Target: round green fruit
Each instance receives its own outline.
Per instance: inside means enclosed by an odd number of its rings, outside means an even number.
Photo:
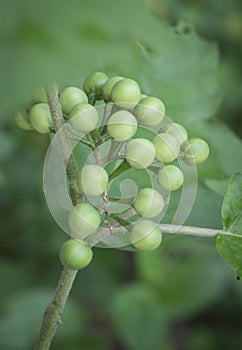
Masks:
[[[94,165],[90,164],[83,167],[79,174],[78,179],[78,185],[80,190],[87,195],[91,196],[95,196],[99,195],[103,193],[107,187],[108,183],[108,175],[105,169],[98,165]]]
[[[113,87],[116,83],[117,82],[125,78],[121,77],[122,76],[114,76],[116,77],[109,78],[105,83],[102,88],[102,95],[105,102],[109,102],[111,99],[111,92]]]
[[[184,146],[183,151],[184,151],[184,155],[183,159],[186,164],[189,165],[201,164],[202,163],[208,158],[209,154],[209,147],[207,143],[202,139],[198,138],[190,138]]]
[[[20,128],[27,131],[33,130],[33,128],[29,121],[27,113],[24,111],[20,112],[17,112],[15,115],[15,122],[19,128]]]
[[[80,103],[75,106],[72,110],[70,114],[70,117],[69,122],[73,128],[74,129],[80,132],[84,132],[87,133],[95,129],[97,126],[99,118],[97,110],[92,106],[93,105]]]
[[[81,238],[86,236],[95,232],[99,226],[101,221],[100,215],[98,210],[97,210],[89,204],[87,203],[81,203],[76,205],[70,213],[68,218],[68,222],[72,232]]]
[[[35,130],[40,133],[43,134],[47,134],[51,132],[51,128],[53,127],[53,123],[50,110],[49,105],[45,103],[38,103],[31,108],[29,114],[29,118],[30,122]]]
[[[163,168],[159,170],[157,177],[158,183],[165,189],[169,191],[174,191],[180,188],[183,184],[184,180],[184,176],[181,170],[177,167],[173,165],[168,165]]]
[[[130,112],[122,110],[112,114],[108,121],[107,126],[107,131],[110,136],[117,141],[121,141],[119,142],[125,141],[131,138],[136,133],[137,129],[137,120]]]
[[[85,93],[80,89],[76,87],[67,87],[61,92],[60,97],[60,102],[62,110],[65,115],[69,116],[74,106],[81,103],[86,104],[88,103],[88,99]]]
[[[145,218],[151,218],[155,217],[161,213],[164,208],[164,201],[160,193],[154,189],[150,188],[144,188],[139,191],[137,196],[133,204],[134,207],[138,214]]]
[[[123,79],[117,82],[116,82],[112,89],[111,94],[111,100],[119,107],[123,108],[128,109],[132,108],[139,102],[141,94],[140,88],[136,81],[135,81],[131,79]]]
[[[164,133],[160,133],[154,138],[153,143],[155,147],[156,153],[156,158],[160,161],[162,161],[166,163],[171,162],[176,159],[178,155],[180,150],[180,146],[178,142],[175,138],[175,137],[169,134]]]
[[[133,167],[137,169],[143,169],[149,167],[154,160],[155,156],[155,148],[152,142],[144,138],[137,138],[128,142],[125,155],[127,162]]]
[[[170,123],[172,124],[168,124],[166,127],[162,129],[162,132],[170,134],[175,137],[179,144],[182,145],[186,140],[187,142],[188,135],[186,130],[181,124],[175,123]]]
[[[89,95],[92,93],[95,93],[97,99],[102,99],[102,89],[104,85],[107,81],[108,80],[108,76],[105,73],[101,72],[94,72],[87,76],[84,82],[84,90],[88,96]]]
[[[62,264],[66,269],[73,270],[78,270],[82,269],[87,266],[91,262],[93,255],[93,253],[91,249],[88,245],[83,242],[77,240],[71,239],[63,243],[60,249],[59,257]]]
[[[144,97],[139,103],[135,108],[135,109],[134,113],[139,123],[146,126],[151,126],[158,125],[163,119],[165,115],[165,106],[161,100],[155,97]]]
[[[162,239],[162,235],[161,231],[156,223],[153,222],[148,220],[138,220],[133,226],[131,230],[131,237],[132,245],[137,249],[147,251],[151,251],[156,249],[161,243]]]

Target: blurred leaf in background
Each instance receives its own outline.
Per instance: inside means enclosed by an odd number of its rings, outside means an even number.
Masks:
[[[0,243],[1,251],[0,272],[2,281],[0,307],[1,315],[0,347],[7,350],[32,349],[44,309],[55,286],[61,269],[57,252],[66,236],[53,220],[45,202],[42,187],[43,163],[49,141],[48,137],[18,130],[13,117],[15,110],[23,106],[35,91],[52,80],[56,80],[60,88],[66,85],[82,86],[83,78],[92,71],[102,70],[111,75],[123,75],[138,80],[144,92],[163,99],[169,116],[187,127],[190,136],[200,136],[210,144],[211,154],[207,162],[199,168],[199,186],[196,200],[187,224],[215,228],[222,227],[220,212],[226,183],[233,172],[241,171],[242,142],[229,127],[233,127],[238,136],[242,134],[241,119],[240,75],[241,59],[239,14],[242,3],[238,0],[229,2],[209,1],[186,2],[153,0],[146,1],[134,0],[45,1],[1,1],[1,26],[0,145],[0,194],[1,228]],[[164,244],[154,253],[131,253],[115,250],[95,249],[93,264],[79,273],[69,303],[63,316],[64,326],[60,327],[52,349],[75,350],[129,349],[204,350],[228,350],[241,348],[242,289],[230,269],[216,253],[215,241],[177,237],[165,237]],[[165,221],[170,222],[181,193],[179,190],[171,199]],[[219,42],[219,46],[213,42],[204,40],[201,35]],[[172,27],[163,18],[174,24],[180,19],[185,20]],[[11,331],[19,335],[19,341],[11,336]],[[218,84],[218,74],[223,85]]]

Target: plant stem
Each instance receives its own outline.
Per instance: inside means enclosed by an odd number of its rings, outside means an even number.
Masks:
[[[203,228],[190,226],[185,226],[166,224],[160,224],[159,227],[160,228],[162,233],[174,234],[179,235],[185,235],[197,237],[209,238],[213,238],[218,236],[219,235],[223,235],[240,237],[241,239],[241,235],[236,234],[218,229]],[[101,228],[98,232],[98,237],[94,239],[91,243],[92,247],[98,243],[103,239],[110,234],[110,228]],[[118,227],[111,227],[112,231],[112,234],[119,233],[124,233],[128,230],[124,227],[120,226]]]
[[[73,271],[67,269],[63,269],[53,297],[46,310],[43,319],[39,337],[34,350],[48,350],[50,347],[58,324],[61,323],[61,315],[65,305],[77,273],[77,270]],[[82,198],[77,189],[77,185],[76,181],[78,174],[78,172],[72,151],[71,145],[68,138],[61,107],[59,101],[57,87],[54,85],[47,89],[47,95],[53,121],[55,131],[57,135],[63,160],[66,168],[66,172],[69,183],[69,190],[71,199],[74,205],[82,200]]]
[[[35,350],[47,350],[49,349],[55,333],[58,324],[61,324],[61,315],[74,281],[78,270],[73,271],[71,270],[63,269],[53,297],[49,304],[49,305],[45,312],[39,338],[36,345]]]
[[[47,95],[53,121],[55,131],[57,135],[64,163],[66,168],[66,172],[69,183],[69,188],[70,196],[74,205],[82,201],[82,197],[78,190],[77,184],[76,180],[78,176],[78,172],[77,168],[72,151],[71,145],[68,138],[63,116],[58,96],[58,91],[55,84],[47,89]]]

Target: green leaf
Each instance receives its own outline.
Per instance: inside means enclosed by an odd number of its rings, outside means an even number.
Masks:
[[[208,42],[200,38],[191,26],[186,25],[186,33],[179,24],[174,30],[167,31],[165,36],[164,31],[160,33],[160,49],[151,54],[144,46],[142,49],[144,53],[142,69],[140,69],[141,79],[143,85],[144,93],[153,95],[154,93],[163,100],[167,108],[166,114],[176,120],[185,119],[190,122],[196,120],[204,120],[212,117],[221,101],[221,91],[218,85],[217,77],[218,57],[218,52],[217,47],[214,43]]]
[[[136,283],[122,288],[114,295],[111,307],[111,313],[118,333],[120,337],[129,349],[136,350],[157,349],[159,348],[158,344],[161,344],[161,339],[165,324],[164,318],[160,303],[155,292],[149,286]]]
[[[241,237],[233,236],[219,235],[216,241],[216,245],[218,252],[231,266],[239,276],[242,276],[242,178],[242,174],[236,172],[231,178],[224,200],[221,213],[224,226],[225,230],[238,235],[241,235]]]
[[[159,248],[150,254],[149,252],[143,252],[135,256],[139,277],[146,283],[155,287],[160,298],[162,306],[162,311],[166,318],[181,318],[188,317],[202,309],[208,304],[212,302],[221,294],[221,287],[226,281],[228,274],[226,269],[222,269],[219,263],[219,259],[214,253],[214,248],[207,245],[207,240],[184,237],[175,236],[165,239]]]
[[[222,179],[220,180],[208,178],[209,179],[205,179],[205,185],[210,189],[216,193],[224,197],[229,181],[229,179]]]

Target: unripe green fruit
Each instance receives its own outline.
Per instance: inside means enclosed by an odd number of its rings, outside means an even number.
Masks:
[[[33,94],[33,98],[35,103],[48,103],[48,99],[44,88],[41,88]]]
[[[93,253],[91,249],[88,245],[83,242],[77,240],[71,239],[67,241],[61,246],[61,247],[59,255],[61,263],[66,269],[73,270],[78,270],[82,269],[88,265],[91,261],[93,256]]]
[[[23,112],[17,112],[15,115],[15,121],[18,127],[24,130],[28,131],[33,130],[33,128],[29,121],[28,116],[26,112],[22,111]]]
[[[119,142],[125,141],[131,138],[136,133],[137,129],[137,120],[130,112],[122,110],[112,114],[108,121],[107,126],[107,131],[109,135],[117,141],[121,141]]]
[[[156,216],[161,213],[164,208],[164,201],[160,193],[157,191],[151,188],[144,188],[139,191],[137,196],[133,204],[134,207],[137,212],[137,213],[145,218],[152,218]]]
[[[105,83],[103,86],[102,91],[102,95],[105,102],[109,102],[111,99],[111,93],[112,89],[116,82],[120,81],[120,80],[124,79],[123,77],[119,76],[114,76],[116,77],[109,78]]]
[[[104,73],[102,72],[95,72],[87,76],[84,82],[84,90],[88,96],[89,95],[92,93],[95,93],[97,99],[102,99],[102,90],[103,86],[106,82],[108,80],[108,76]]]
[[[87,195],[91,196],[95,196],[99,195],[103,193],[107,187],[108,183],[108,175],[105,169],[98,165],[94,165],[90,164],[83,167],[79,174],[78,179],[78,185],[80,190]]]
[[[183,159],[186,164],[189,165],[201,164],[202,163],[208,158],[209,152],[209,147],[207,143],[202,139],[198,138],[190,138],[184,146],[183,151],[184,149],[184,157]]]
[[[144,97],[139,103],[135,108],[135,109],[134,113],[139,123],[146,126],[151,126],[158,125],[163,119],[165,115],[165,106],[161,100],[155,97]]]
[[[155,147],[156,153],[156,158],[160,161],[167,163],[167,162],[171,162],[176,159],[179,153],[180,149],[179,143],[178,142],[175,138],[175,137],[169,134],[164,133],[160,133],[154,138],[153,143]]]
[[[141,94],[140,88],[136,81],[129,79],[123,79],[117,82],[116,82],[112,89],[111,94],[111,100],[119,107],[123,108],[128,109],[132,108],[139,102]]]
[[[69,115],[74,106],[81,103],[87,104],[88,103],[88,99],[85,93],[80,89],[76,87],[68,87],[64,89],[60,95],[60,102],[62,109],[62,110],[65,115]]]
[[[168,124],[165,128],[162,128],[162,132],[170,134],[175,137],[179,144],[181,145],[187,140],[188,136],[186,129],[180,124],[176,123],[170,123],[172,124]]]
[[[93,105],[80,103],[75,106],[72,110],[70,114],[70,117],[69,122],[73,128],[74,129],[80,132],[84,132],[87,133],[95,129],[97,126],[99,118],[97,110],[92,106]]]
[[[152,142],[146,139],[142,138],[138,138],[132,140],[128,142],[125,155],[127,162],[133,167],[139,169],[143,169],[148,167],[153,161],[155,157],[155,148]]]
[[[131,230],[131,240],[134,247],[140,250],[149,251],[155,250],[161,243],[162,239],[162,235],[161,231],[156,223],[153,222],[148,220],[138,220],[133,226]]]
[[[101,221],[100,215],[98,210],[97,210],[89,204],[87,203],[81,203],[76,205],[70,213],[68,218],[68,222],[72,232],[77,235],[81,238],[86,236],[95,232],[99,226]]]
[[[184,180],[184,176],[181,170],[177,167],[173,165],[168,165],[163,168],[159,170],[157,177],[158,183],[165,189],[169,191],[174,191],[181,187],[183,184]]]
[[[31,109],[29,113],[29,118],[30,122],[35,130],[40,133],[43,134],[47,134],[51,132],[50,128],[53,127],[53,123],[50,110],[49,105],[45,103],[40,103],[35,105],[34,105]]]

